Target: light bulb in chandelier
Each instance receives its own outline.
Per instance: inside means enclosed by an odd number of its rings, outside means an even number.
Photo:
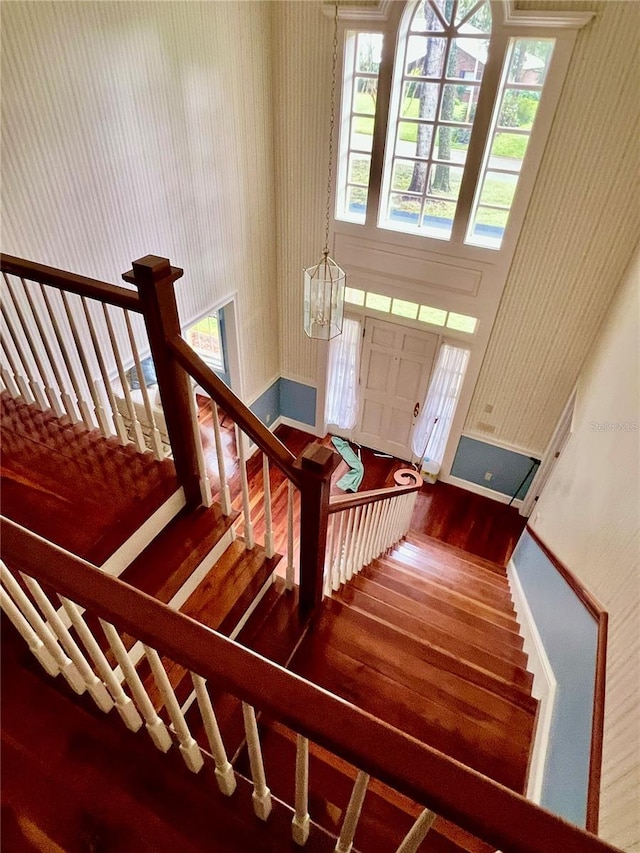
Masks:
[[[328,340],[341,334],[343,317],[346,274],[328,254],[328,249],[324,249],[322,260],[313,266],[304,269],[304,328],[307,335],[313,339]]]

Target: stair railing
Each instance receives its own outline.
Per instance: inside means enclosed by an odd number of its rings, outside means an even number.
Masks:
[[[313,828],[308,810],[309,742],[315,743],[359,769],[335,849],[348,852],[351,848],[371,776],[422,805],[424,809],[398,849],[398,853],[414,853],[439,815],[506,853],[546,853],[556,849],[568,853],[603,853],[615,850],[595,836],[534,805],[521,796],[245,648],[10,522],[1,520],[4,561],[0,604],[49,675],[62,674],[76,694],[87,692],[104,714],[115,708],[127,727],[135,732],[145,726],[153,744],[164,753],[176,746],[188,769],[196,775],[206,762],[213,762],[218,786],[223,794],[232,796],[237,779],[228,759],[211,697],[225,692],[235,697],[242,712],[253,785],[253,802],[256,815],[266,821],[271,810],[271,797],[255,712],[264,712],[297,734],[296,789],[291,807],[293,841],[303,846]],[[198,718],[181,708],[165,669],[173,661],[189,673],[196,689]],[[160,702],[154,705],[138,671],[128,658],[124,637],[141,641]],[[61,602],[71,620],[71,630],[53,616]],[[122,684],[106,657],[112,654],[125,677]]]
[[[327,595],[337,590],[373,560],[389,550],[406,534],[410,526],[417,495],[423,484],[422,476],[407,469],[404,477],[406,485],[367,491],[350,495],[331,497],[329,505],[329,525],[324,577],[324,590]]]
[[[183,371],[169,376],[152,348],[149,319],[153,316],[146,290],[142,286],[141,295],[132,290],[3,254],[0,258],[2,274],[2,322],[0,337],[3,352],[0,373],[4,387],[12,396],[89,430],[98,429],[106,439],[115,435],[122,445],[132,443],[139,452],[150,452],[159,460],[171,455],[188,504],[195,505],[206,499],[206,477],[190,406],[194,394]],[[150,372],[152,355],[156,373],[163,369],[162,383],[156,387]],[[183,271],[168,267],[161,270],[174,281]]]
[[[287,586],[292,587],[295,579],[294,542],[299,542],[300,608],[305,613],[312,611],[322,598],[323,569],[327,535],[330,475],[338,459],[333,451],[313,441],[297,459],[188,346],[182,338],[173,283],[184,273],[161,257],[147,256],[136,261],[122,279],[136,287],[138,292],[3,254],[0,259],[4,287],[0,341],[3,351],[0,374],[4,387],[12,396],[93,430],[98,427],[106,438],[115,434],[121,443],[132,442],[140,452],[152,452],[158,458],[171,454],[189,507],[212,503],[211,478],[217,478],[220,505],[225,516],[233,512],[219,419],[221,409],[235,424],[240,490],[234,501],[243,514],[236,525],[250,550],[254,545],[257,526],[262,527],[266,556],[275,555],[270,468],[275,465],[285,477],[287,497]],[[196,383],[211,399],[215,452],[204,457],[194,393]],[[251,504],[245,455],[248,438],[261,451],[264,500],[258,509]],[[143,378],[150,359],[153,364],[160,401]],[[141,387],[135,391],[129,386],[134,367]],[[300,535],[293,533],[299,501]],[[208,473],[206,462],[215,457],[215,470]]]

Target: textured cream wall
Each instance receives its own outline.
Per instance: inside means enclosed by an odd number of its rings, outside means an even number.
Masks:
[[[237,290],[246,397],[257,394],[278,371],[278,323],[274,227],[275,195],[273,145],[270,7],[264,3],[169,2],[83,3],[3,3],[2,52],[2,247],[7,252],[116,282],[134,259],[149,252],[166,256],[185,269],[185,277],[177,286],[182,318],[185,322]]]
[[[303,330],[302,269],[318,261],[324,246],[330,97],[332,20],[323,14],[321,4],[316,2],[274,3],[274,85],[276,104],[274,113],[277,187],[278,279],[280,289],[281,369],[285,375],[302,378],[316,386],[317,344],[306,337]]]
[[[640,121],[638,91],[637,54],[640,25],[640,3],[609,0],[605,2],[554,2],[517,4],[522,7],[596,12],[596,18],[579,34],[557,112],[466,423],[466,429],[474,430],[478,421],[488,421],[497,427],[490,439],[501,440],[537,452],[543,452],[578,375],[579,369],[610,303],[611,297],[629,261],[640,227],[638,192]],[[495,406],[491,417],[482,412],[486,403]]]
[[[555,554],[581,579],[609,613],[609,624],[600,835],[626,851],[640,851],[640,680],[640,493],[640,257],[638,253],[580,376],[571,436],[540,498],[531,525]]]

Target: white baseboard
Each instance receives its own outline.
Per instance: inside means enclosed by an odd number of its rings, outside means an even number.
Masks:
[[[512,500],[511,496],[451,475],[439,477],[439,481],[453,485],[471,492],[491,499],[504,504],[509,504]],[[523,502],[519,499],[514,499],[512,505],[517,508],[521,508]]]
[[[545,650],[514,564],[510,559],[507,569],[507,574],[511,589],[514,604],[524,641],[524,650],[528,656],[528,670],[534,674],[532,694],[539,702],[539,706],[533,746],[530,762],[526,797],[534,803],[540,803],[544,776],[545,765],[549,744],[551,726],[554,708],[557,682]]]
[[[99,568],[108,575],[117,578],[150,543],[181,509],[185,506],[186,502],[183,489],[180,488],[163,504],[134,532],[132,536],[117,549]]]
[[[281,415],[276,420],[269,428],[273,432],[281,424],[292,427],[315,436],[319,438],[323,438],[325,433],[318,430],[315,426]]]

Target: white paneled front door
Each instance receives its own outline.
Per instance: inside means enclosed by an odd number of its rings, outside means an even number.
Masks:
[[[360,376],[361,412],[355,440],[361,444],[407,460],[411,458],[411,433],[420,408],[424,403],[439,339],[437,335],[377,319],[366,318]]]

